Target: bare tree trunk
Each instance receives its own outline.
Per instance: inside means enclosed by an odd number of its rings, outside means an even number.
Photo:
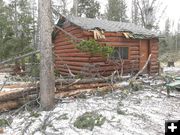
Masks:
[[[51,0],[39,0],[38,6],[39,4],[39,9],[40,25],[40,52],[41,56],[40,67],[40,101],[43,110],[51,110],[54,105],[54,94],[55,88],[54,69],[53,61],[52,48],[51,36],[52,28],[51,21],[52,16],[51,7]]]
[[[78,10],[77,12],[78,8],[78,0],[73,0],[73,4],[74,12],[74,16],[78,16]]]
[[[13,1],[15,2],[14,9],[15,7],[15,36],[17,39],[18,35],[18,21],[17,8],[17,0]]]

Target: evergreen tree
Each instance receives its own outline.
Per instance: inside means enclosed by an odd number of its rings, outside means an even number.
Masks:
[[[98,2],[94,0],[78,0],[77,3],[78,1],[77,6],[77,15],[81,17],[82,16],[84,16],[88,18],[95,18],[99,16],[100,14],[99,9],[100,11],[100,6],[99,2]],[[75,6],[73,6],[72,10],[71,8],[71,13],[74,14],[76,9],[75,10]]]
[[[117,21],[127,22],[127,17],[126,12],[127,6],[124,0],[108,0],[107,11],[107,18],[108,20]]]
[[[8,45],[8,41],[12,40],[13,35],[14,37],[14,32],[12,26],[12,22],[10,18],[9,17],[9,10],[8,6],[6,6],[4,2],[2,1],[4,0],[0,0],[0,58],[1,60],[8,56],[8,54],[10,51],[13,45],[11,44],[12,45]]]
[[[0,23],[0,28],[3,28],[4,30],[3,35],[0,40],[2,41],[3,39],[3,44],[0,44],[1,49],[0,51],[1,51],[0,55],[1,59],[5,59],[16,55],[28,52],[33,49],[32,48],[30,45],[31,45],[33,33],[33,20],[32,15],[30,9],[30,5],[28,1],[26,0],[15,0],[11,1],[9,5],[7,6],[4,5],[1,0],[1,5],[4,7],[0,9],[3,9],[4,19],[5,17],[4,22],[5,23],[3,26],[3,23]],[[0,19],[0,20],[4,20],[2,19]]]

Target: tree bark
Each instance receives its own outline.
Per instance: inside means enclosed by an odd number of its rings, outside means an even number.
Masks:
[[[40,52],[41,56],[40,65],[40,102],[43,110],[49,110],[53,108],[54,104],[54,94],[55,88],[54,69],[53,61],[52,48],[51,36],[52,28],[52,23],[51,25],[52,20],[51,4],[51,0],[39,0],[38,6],[39,4],[39,9],[40,25]]]

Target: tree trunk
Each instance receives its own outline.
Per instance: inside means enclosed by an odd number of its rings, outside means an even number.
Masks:
[[[52,18],[51,5],[51,0],[39,0],[39,10],[40,26],[40,52],[41,56],[40,67],[40,102],[43,110],[49,110],[53,108],[54,104],[54,95],[55,87],[54,70],[53,59],[52,50],[52,46],[51,37],[52,27],[51,23],[52,21],[51,16]]]

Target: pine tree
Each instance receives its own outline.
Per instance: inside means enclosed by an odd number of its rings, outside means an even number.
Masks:
[[[124,0],[108,0],[107,11],[106,16],[107,14],[107,18],[108,20],[117,21],[127,22],[128,21],[126,13],[127,6]]]
[[[12,0],[8,6],[4,6],[4,14],[6,18],[4,21],[7,23],[3,26],[2,22],[0,25],[0,27],[3,27],[5,36],[3,38],[3,43],[4,44],[0,45],[2,49],[1,48],[1,53],[0,55],[1,59],[5,59],[9,57],[10,57],[24,53],[31,51],[32,49],[31,45],[33,33],[32,32],[33,21],[32,16],[30,10],[29,2],[26,0]]]
[[[95,18],[99,16],[100,15],[100,11],[98,10],[100,10],[100,6],[99,2],[98,2],[94,0],[79,0],[75,2],[79,2],[77,4],[77,16],[84,16],[88,18]],[[76,11],[75,7],[76,7],[75,4],[71,10],[71,14],[75,15],[76,12],[75,9]]]
[[[5,59],[3,58],[7,55],[5,51],[6,51],[7,47],[7,41],[11,39],[14,33],[13,34],[12,24],[11,24],[12,22],[8,20],[8,8],[3,1],[4,0],[0,0],[0,60]]]

